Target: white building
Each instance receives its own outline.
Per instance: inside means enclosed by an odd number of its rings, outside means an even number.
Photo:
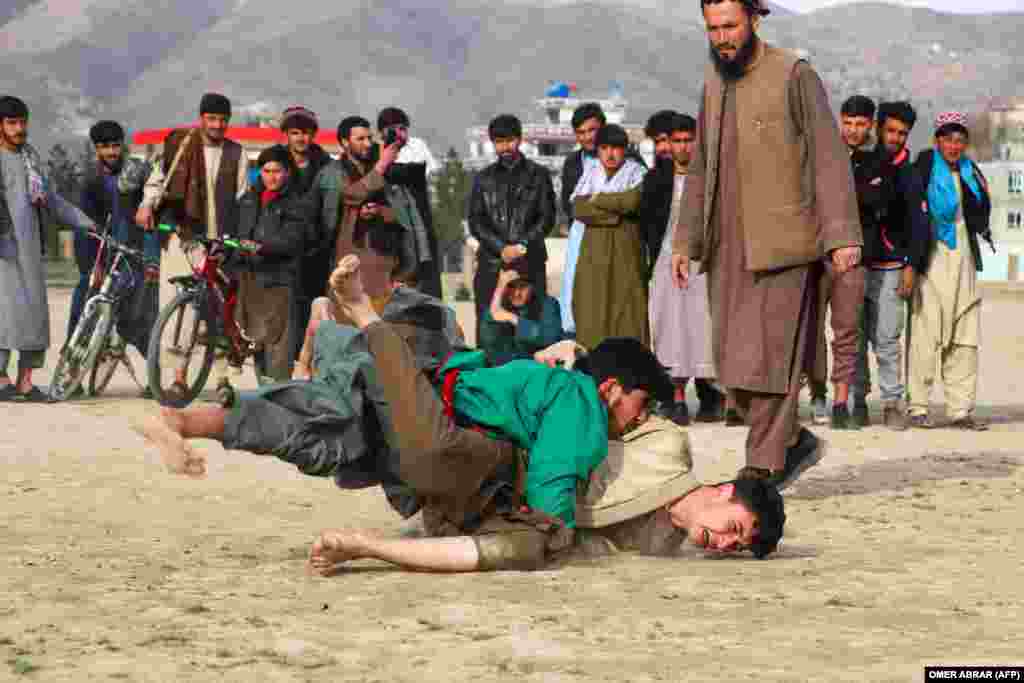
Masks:
[[[991,228],[998,252],[993,255],[985,244],[983,248],[984,271],[979,275],[983,280],[1024,279],[1024,98],[1018,97],[995,101],[988,111],[994,161],[979,164],[988,182],[992,200]]]
[[[992,202],[991,228],[997,251],[994,255],[985,243],[981,244],[984,269],[978,276],[984,280],[1024,280],[1024,214],[1024,154],[1019,161],[998,161],[978,164],[988,181]]]

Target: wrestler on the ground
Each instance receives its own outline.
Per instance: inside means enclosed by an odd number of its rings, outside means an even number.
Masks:
[[[357,256],[341,261],[349,280],[339,288],[338,304],[359,329],[323,322],[316,334],[314,361],[317,371],[313,382],[294,382],[262,390],[262,396],[244,396],[231,410],[215,407],[165,412],[144,430],[160,447],[171,470],[192,476],[205,475],[205,459],[186,444],[186,438],[214,438],[230,448],[277,455],[312,475],[332,475],[341,487],[384,486],[393,505],[406,517],[423,508],[426,527],[432,535],[461,538],[385,542],[379,556],[413,568],[444,570],[535,568],[571,544],[576,523],[576,490],[608,456],[608,440],[629,434],[647,420],[647,402],[671,392],[671,384],[651,353],[634,339],[607,339],[570,370],[531,361],[517,361],[498,368],[483,368],[481,352],[457,353],[440,367],[441,397],[422,371],[423,367],[395,323],[382,321],[362,287]],[[689,499],[687,505],[670,506],[663,524],[676,512],[675,526],[688,529],[697,544],[730,549],[749,546],[760,556],[772,551],[781,533],[781,499],[766,486],[752,486],[749,507],[702,517],[686,510],[710,509],[736,495],[736,486],[681,491],[664,504]],[[322,574],[353,553],[348,535],[327,531],[313,548],[311,567]],[[360,549],[358,556],[377,556],[372,549]],[[763,514],[757,500],[769,501]]]

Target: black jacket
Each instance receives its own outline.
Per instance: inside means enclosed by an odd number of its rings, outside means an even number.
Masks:
[[[299,276],[299,280],[304,296],[310,299],[323,293],[330,272],[333,255],[330,244],[324,240],[310,240],[307,244],[305,253],[302,258]],[[309,163],[303,170],[294,170],[289,184],[293,193],[304,197],[310,194],[320,170],[332,161],[331,156],[315,143],[310,146],[308,154]],[[309,209],[314,212],[313,219],[319,225],[319,216],[315,215],[316,205],[311,203]],[[277,146],[286,149],[284,145]]]
[[[332,161],[331,156],[315,143],[310,145],[307,155],[309,164],[301,171],[294,169],[290,184],[294,192],[301,195],[306,195],[312,189],[314,181],[320,169]],[[275,145],[276,148],[287,150],[286,145]]]
[[[927,234],[919,233],[920,224],[911,220],[908,211],[908,196],[912,182],[912,173],[908,151],[894,158],[880,145],[873,150],[856,150],[851,157],[852,170],[857,194],[859,212],[864,238],[863,261],[866,266],[883,262],[896,262],[909,263],[912,244],[929,238]]]
[[[666,232],[670,228],[668,224],[671,214],[675,176],[674,163],[670,160],[657,160],[654,167],[647,172],[642,185],[640,209],[641,234],[645,247],[649,272],[649,277],[657,261]]]
[[[561,173],[561,186],[560,199],[562,211],[571,225],[574,217],[572,203],[570,197],[582,175],[583,165],[583,149],[578,149],[567,156],[564,161]]]
[[[300,195],[287,185],[281,194],[264,207],[261,203],[262,183],[258,183],[243,196],[239,203],[239,218],[237,230],[231,235],[240,240],[254,240],[263,246],[256,255],[233,252],[225,265],[228,270],[234,272],[248,271],[255,273],[257,282],[264,287],[281,286],[294,286],[297,282],[301,260],[308,247],[316,238],[316,227],[313,218],[313,205],[306,196]]]
[[[481,243],[478,255],[480,267],[496,271],[500,266],[502,248],[513,244],[524,244],[527,248],[527,259],[531,271],[540,268],[542,273],[547,257],[544,240],[554,226],[556,212],[555,197],[550,174],[543,166],[522,157],[514,167],[508,169],[500,162],[495,162],[481,171],[476,177],[470,197],[468,211],[469,232]]]
[[[418,289],[438,298],[442,298],[438,241],[434,228],[431,203],[429,195],[426,163],[392,163],[385,175],[385,180],[390,184],[406,188],[412,195],[416,203],[416,207],[425,225],[431,261],[421,263],[417,273],[419,281],[417,285]]]
[[[935,237],[927,207],[927,189],[930,182],[935,149],[921,151],[913,164],[909,200],[911,220],[917,223],[915,233],[926,237],[912,243],[908,260],[917,272],[923,274],[928,272]],[[968,159],[972,166],[982,193],[982,198],[976,198],[973,193],[962,180],[960,180],[963,199],[962,209],[969,238],[969,244],[978,272],[984,268],[979,243],[979,237],[991,242],[990,220],[991,204],[987,181],[976,164]]]

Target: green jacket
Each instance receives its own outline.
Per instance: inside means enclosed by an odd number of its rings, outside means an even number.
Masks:
[[[550,296],[545,296],[543,300],[539,320],[532,320],[525,317],[527,307],[514,312],[520,317],[517,325],[495,321],[489,309],[485,311],[481,321],[478,348],[486,352],[491,365],[498,366],[517,359],[531,359],[534,353],[562,340],[564,336],[561,324],[560,307],[557,300]]]
[[[454,387],[453,406],[457,414],[473,423],[515,443],[528,452],[526,499],[529,506],[548,515],[559,517],[571,528],[575,527],[575,508],[578,483],[587,481],[591,471],[608,456],[608,415],[592,378],[581,372],[549,367],[531,360],[519,360],[494,368],[485,367],[485,354],[481,351],[455,353],[442,368],[442,374],[456,369],[460,372]]]

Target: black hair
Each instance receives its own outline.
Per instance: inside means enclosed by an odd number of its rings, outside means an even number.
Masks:
[[[761,559],[775,550],[782,536],[786,518],[783,499],[776,487],[762,480],[750,479],[740,479],[717,485],[732,484],[734,488],[733,499],[738,501],[749,511],[758,517],[758,532],[753,541],[750,548],[756,558]]]
[[[595,102],[589,102],[579,105],[574,111],[571,120],[571,125],[574,130],[580,127],[586,121],[592,118],[597,118],[601,126],[606,125],[606,117],[600,105]]]
[[[583,358],[578,361],[575,367],[589,374],[598,386],[610,378],[617,379],[626,392],[643,389],[656,401],[671,401],[674,394],[674,386],[667,372],[650,349],[637,339],[624,337],[607,338],[599,344]]]
[[[114,121],[105,120],[98,122],[91,127],[89,131],[89,136],[91,141],[94,145],[123,143],[125,138],[125,132],[121,125]]]
[[[407,127],[411,124],[408,115],[402,109],[395,107],[387,107],[380,111],[377,118],[377,129],[382,130],[395,125],[402,125]]]
[[[522,138],[522,124],[518,117],[510,114],[497,115],[489,124],[488,129],[488,134],[491,141],[503,138]]]
[[[944,137],[957,132],[962,133],[965,137],[969,138],[969,130],[962,124],[954,122],[944,124],[935,130],[934,137],[937,138]]]
[[[629,139],[625,129],[618,125],[614,124],[609,124],[604,126],[598,131],[595,142],[596,147],[605,146],[611,146],[628,148],[629,144]]]
[[[877,124],[880,129],[884,124],[887,118],[892,118],[896,119],[907,125],[909,129],[913,129],[917,119],[916,112],[910,103],[905,101],[897,101],[895,102],[883,102],[879,104],[877,111]]]
[[[0,98],[0,119],[8,118],[13,119],[29,119],[29,111],[27,106],[24,101],[17,97],[8,95]]]
[[[359,116],[350,116],[343,119],[340,123],[337,129],[337,135],[339,144],[344,140],[348,140],[350,136],[351,132],[354,128],[362,127],[370,129],[371,125],[369,121],[363,117]]]
[[[231,102],[227,97],[219,93],[206,93],[201,98],[199,110],[200,115],[208,114],[221,115],[230,118],[232,113]]]
[[[671,135],[676,132],[683,132],[696,133],[696,122],[692,117],[673,110],[662,110],[651,116],[645,126],[644,132],[652,140],[662,134]]]
[[[257,166],[262,169],[264,165],[271,162],[275,162],[279,163],[289,172],[293,172],[293,161],[291,155],[283,145],[276,145],[262,150],[257,159]]]
[[[873,120],[875,117],[876,107],[873,101],[869,98],[863,95],[853,95],[846,100],[842,105],[840,111],[841,116],[865,117]]]

